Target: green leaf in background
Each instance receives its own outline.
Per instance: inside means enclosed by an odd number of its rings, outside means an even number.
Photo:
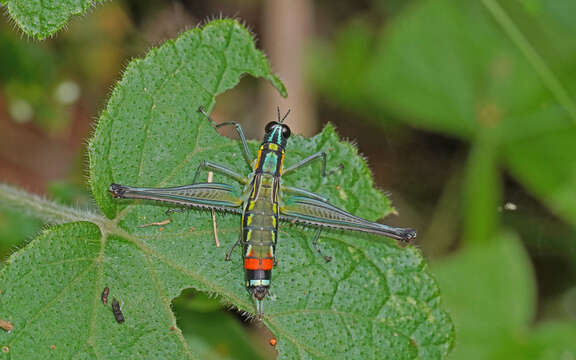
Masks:
[[[41,223],[20,212],[9,209],[2,208],[0,210],[0,264],[12,252],[18,247],[35,236],[38,232],[41,226]]]
[[[506,160],[513,175],[522,181],[525,186],[536,196],[541,199],[557,214],[573,225],[576,225],[576,155],[576,126],[562,126],[545,132],[537,133],[507,144],[506,149]],[[541,122],[553,121],[554,113],[548,112],[549,116],[537,116]],[[560,117],[564,114],[556,114]]]
[[[336,39],[328,44],[322,43],[315,44],[313,55],[310,60],[310,76],[321,91],[342,106],[359,111],[365,111],[369,115],[373,111],[372,107],[365,105],[373,96],[366,87],[366,74],[371,62],[373,33],[366,23],[361,19],[348,25],[345,31],[341,31],[336,35]]]
[[[575,91],[576,48],[573,41],[574,24],[566,20],[566,15],[576,12],[576,3],[549,0],[508,2],[492,1],[426,0],[415,2],[390,22],[374,39],[376,51],[363,50],[362,54],[371,58],[360,61],[356,80],[348,92],[346,70],[352,67],[338,54],[355,48],[355,44],[365,44],[367,35],[353,23],[340,34],[332,52],[323,46],[316,62],[321,64],[315,77],[322,92],[358,112],[371,114],[370,118],[383,122],[391,115],[414,126],[474,141],[489,128],[493,148],[485,150],[499,153],[498,158],[527,189],[566,221],[576,225],[576,132],[575,103],[567,93]],[[535,8],[539,11],[525,12],[527,6]],[[365,91],[355,91],[363,86]]]
[[[381,94],[385,106],[398,112],[414,125],[473,139],[487,127],[492,129],[493,145],[504,152],[503,158],[518,180],[558,214],[576,225],[576,163],[574,159],[576,132],[575,121],[569,115],[574,102],[564,103],[561,90],[555,88],[554,76],[569,84],[576,65],[573,60],[576,52],[571,44],[564,45],[556,38],[567,39],[566,30],[549,26],[550,18],[560,14],[556,12],[545,12],[532,29],[527,25],[522,27],[540,35],[533,36],[547,53],[556,55],[546,57],[545,71],[532,63],[534,52],[520,52],[524,43],[519,40],[513,41],[483,6],[467,1],[443,0],[422,2],[398,18],[383,37],[381,50],[374,58],[374,65],[368,77],[373,85],[373,94]],[[512,7],[517,18],[525,24],[531,24],[520,10]],[[547,74],[551,70],[559,71],[561,75]],[[553,8],[548,1],[542,9]],[[430,22],[437,24],[431,28],[426,25]],[[567,105],[563,110],[558,104]]]
[[[564,358],[569,356],[573,357],[576,353],[576,342],[573,341],[576,337],[576,325],[573,323],[559,322],[548,322],[540,325],[535,330],[529,343],[533,344],[531,351],[527,351],[527,355],[526,359],[535,359],[550,360]],[[554,343],[554,347],[549,345]]]
[[[106,191],[111,182],[151,186],[167,186],[189,184],[199,161],[209,159],[247,174],[250,170],[242,157],[239,143],[218,135],[206,120],[196,113],[197,106],[214,107],[214,96],[234,86],[244,72],[269,79],[284,95],[283,85],[270,72],[265,57],[255,48],[250,34],[234,20],[220,20],[184,34],[149,53],[145,59],[132,61],[113,93],[90,144],[91,183],[95,199],[108,218],[62,210],[68,220],[87,220],[50,228],[28,248],[13,255],[9,264],[0,275],[0,309],[7,309],[2,315],[15,324],[12,334],[0,333],[0,346],[8,346],[13,357],[33,353],[48,357],[149,358],[202,358],[201,349],[188,342],[176,326],[169,302],[187,287],[217,295],[240,310],[254,312],[253,303],[243,285],[242,259],[238,251],[231,262],[224,261],[226,249],[238,239],[240,217],[229,215],[217,217],[218,232],[223,248],[214,245],[210,212],[193,211],[171,215],[168,225],[140,227],[145,224],[166,220],[165,207],[149,202],[112,200]],[[277,336],[279,358],[439,359],[446,356],[454,342],[452,322],[441,306],[439,290],[418,250],[413,247],[401,248],[392,240],[363,234],[326,231],[321,238],[322,250],[334,260],[327,264],[312,247],[312,231],[287,225],[281,228],[272,294],[264,305],[264,323]],[[369,170],[353,145],[341,141],[330,125],[311,140],[295,135],[288,144],[286,166],[318,150],[329,152],[328,168],[345,167],[326,179],[319,176],[319,163],[285,178],[287,185],[300,185],[329,197],[332,203],[373,221],[391,212],[390,204],[382,193],[374,189]],[[124,301],[125,324],[115,323],[110,308],[100,303],[100,293],[105,286],[110,287],[110,296]],[[0,198],[7,202],[23,197],[12,190],[0,188]],[[217,175],[216,181],[231,181]]]
[[[576,348],[573,341],[576,335],[576,328],[573,324],[561,323],[544,323],[532,330],[531,327],[535,314],[536,291],[530,261],[517,236],[503,233],[487,244],[470,246],[451,258],[440,261],[432,266],[441,286],[446,304],[451,310],[456,325],[458,344],[451,356],[453,360],[543,359],[569,358],[576,356]]]
[[[245,329],[240,322],[228,313],[220,311],[195,311],[186,307],[181,303],[175,303],[174,310],[180,320],[178,323],[191,347],[196,345],[192,342],[199,340],[209,345],[209,349],[222,358],[233,359],[262,359],[261,353],[266,349],[257,349]],[[201,359],[208,358],[204,354]]]
[[[542,3],[540,0],[516,0],[525,7],[527,11],[534,13],[537,13],[541,11]]]
[[[8,10],[8,14],[25,33],[39,39],[43,39],[53,34],[65,25],[65,24],[71,16],[85,13],[89,8],[102,1],[100,0],[3,0],[3,4]]]
[[[33,121],[44,129],[53,131],[63,128],[68,122],[69,116],[67,106],[56,99],[55,94],[60,80],[58,72],[58,58],[49,47],[22,41],[21,35],[13,32],[0,30],[0,86],[5,105],[12,121],[23,123]]]
[[[407,118],[413,125],[472,139],[478,127],[498,127],[505,119],[534,110],[534,104],[542,103],[540,99],[548,93],[537,74],[502,31],[479,2],[469,1],[440,0],[420,2],[398,17],[381,37],[381,41],[368,77],[372,92],[382,97],[381,106],[389,108]]]
[[[469,158],[465,184],[464,199],[465,205],[463,238],[465,243],[481,244],[494,239],[494,235],[498,228],[499,222],[499,212],[495,210],[501,205],[500,197],[501,185],[498,164],[498,151],[497,140],[490,129],[481,129],[481,133],[477,135],[477,139],[471,151]]]
[[[452,355],[454,359],[494,359],[493,354],[502,346],[507,344],[519,332],[525,332],[534,314],[535,287],[528,258],[517,238],[511,235],[501,235],[488,245],[471,246],[453,257],[432,265],[445,296],[447,305],[453,313],[457,332],[458,344]]]

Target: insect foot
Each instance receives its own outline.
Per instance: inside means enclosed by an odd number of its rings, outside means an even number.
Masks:
[[[114,198],[123,198],[125,193],[127,189],[125,186],[118,184],[112,183],[109,188],[109,192],[113,195]]]

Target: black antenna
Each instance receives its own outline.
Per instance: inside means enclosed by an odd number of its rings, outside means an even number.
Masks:
[[[278,122],[280,123],[282,122],[280,112],[279,106],[277,106],[277,114]]]
[[[291,109],[288,109],[288,111],[286,113],[279,122],[281,123],[285,120],[289,113],[290,113]]]

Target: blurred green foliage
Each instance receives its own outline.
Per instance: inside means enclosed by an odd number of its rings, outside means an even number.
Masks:
[[[576,323],[546,321],[533,325],[536,307],[536,290],[530,261],[518,238],[511,233],[497,234],[491,243],[466,248],[453,257],[437,262],[433,269],[438,278],[445,297],[446,304],[454,316],[456,324],[458,343],[451,357],[455,359],[481,360],[486,359],[560,359],[576,352],[576,343],[573,338],[576,333]]]
[[[313,60],[312,77],[320,92],[334,102],[379,124],[394,121],[466,140],[471,144],[461,198],[463,212],[462,249],[448,261],[442,261],[435,268],[456,323],[457,341],[454,359],[544,359],[575,355],[576,328],[573,323],[538,323],[533,330],[535,296],[533,275],[528,258],[514,235],[502,235],[502,169],[506,170],[533,195],[569,224],[576,224],[576,107],[572,94],[576,93],[576,63],[575,22],[567,20],[567,14],[576,14],[576,3],[552,0],[507,2],[491,1],[426,0],[413,2],[381,28],[368,24],[361,18],[352,21],[336,35],[334,43],[320,44]],[[568,239],[558,236],[552,227],[539,235],[539,242],[551,242],[543,246],[561,252],[574,266],[575,232],[563,233]],[[516,218],[521,217],[523,209],[519,209]]]
[[[0,84],[12,119],[19,122],[27,122],[33,119],[46,128],[61,128],[67,124],[68,115],[63,106],[54,99],[54,94],[58,84],[58,80],[56,58],[51,49],[47,46],[20,41],[20,35],[12,31],[7,31],[0,28],[0,54],[4,54],[0,58]]]
[[[23,246],[27,240],[31,240],[38,232],[42,223],[38,220],[33,219],[19,211],[15,211],[3,208],[0,211],[0,267],[4,265],[4,260],[14,251],[19,247]]]
[[[173,308],[176,315],[180,320],[178,325],[191,345],[195,345],[196,339],[200,339],[202,343],[208,345],[206,354],[202,354],[202,359],[209,359],[216,356],[223,359],[263,359],[262,351],[255,347],[244,327],[233,317],[231,312],[223,312],[221,302],[216,298],[210,297],[206,294],[188,289],[173,301]]]

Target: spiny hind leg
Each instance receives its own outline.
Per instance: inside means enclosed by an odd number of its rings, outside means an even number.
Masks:
[[[181,213],[189,210],[189,208],[187,207],[181,207],[179,208],[170,208],[167,210],[165,212],[166,215],[171,215],[173,213]]]
[[[324,255],[318,243],[319,238],[322,231],[322,228],[319,227],[316,232],[312,243],[315,249],[323,258],[327,263],[331,261],[332,259],[332,257]]]
[[[225,166],[209,161],[203,160],[199,165],[197,169],[193,179],[192,184],[196,184],[199,176],[202,170],[207,170],[217,172],[232,178],[244,185],[250,182],[248,178],[230,169]],[[166,211],[167,215],[174,212],[181,212],[186,211],[186,208],[172,208]]]

